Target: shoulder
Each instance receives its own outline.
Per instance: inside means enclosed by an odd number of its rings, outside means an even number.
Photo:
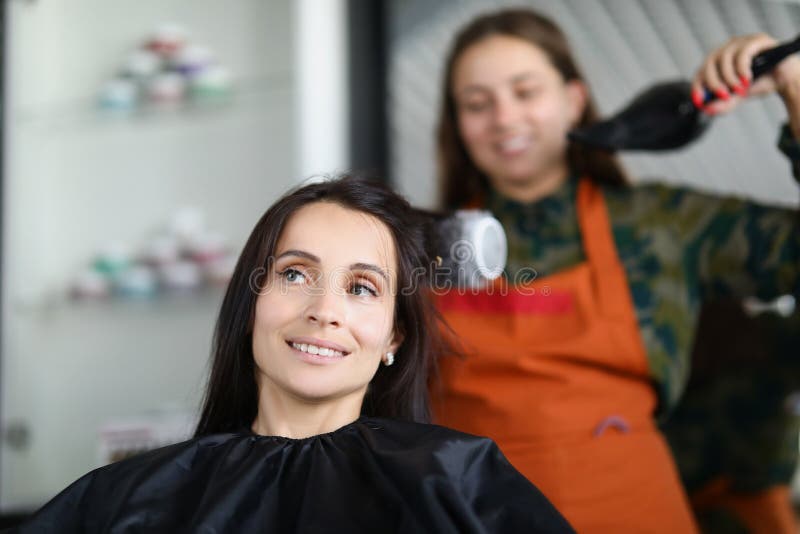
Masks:
[[[428,475],[437,474],[452,477],[457,480],[471,472],[484,470],[497,471],[507,470],[510,476],[514,477],[519,474],[508,462],[494,441],[486,437],[469,434],[434,424],[425,424],[382,419],[372,419],[365,421],[372,429],[373,453],[386,458],[392,464],[395,458],[401,463],[409,461],[425,463]]]
[[[633,185],[626,188],[603,187],[603,191],[611,221],[617,234],[622,235],[633,233],[640,237],[649,235],[654,232],[660,234],[665,232],[682,240],[696,235],[713,222],[718,223],[727,221],[731,222],[749,212],[755,204],[740,197],[699,190],[687,186],[652,182]]]
[[[203,464],[215,455],[213,451],[247,438],[243,435],[231,434],[221,434],[196,438],[152,450],[93,470],[77,480],[50,501],[41,511],[54,507],[58,507],[60,503],[108,501],[110,496],[119,494],[118,489],[124,487],[131,489],[135,487],[148,486],[147,480],[158,480],[162,490],[167,486],[182,483],[185,474],[192,470],[201,459]],[[161,484],[167,480],[171,484]]]
[[[193,438],[188,440],[149,451],[108,465],[97,469],[89,474],[94,474],[95,480],[103,480],[110,477],[117,481],[126,476],[134,476],[141,470],[166,468],[171,466],[175,470],[190,470],[199,458],[205,458],[211,452],[247,439],[246,435],[229,433],[231,434],[219,434]]]
[[[123,511],[132,502],[137,506],[169,496],[192,480],[191,473],[198,464],[208,465],[209,461],[218,461],[226,455],[213,452],[228,450],[230,445],[247,440],[247,436],[234,434],[222,434],[196,438],[143,453],[96,469],[79,478],[47,503],[21,528],[20,532],[71,532],[104,530],[103,525],[108,525],[112,518]]]
[[[417,488],[411,493],[425,495],[424,503],[419,506],[431,508],[436,501],[448,502],[448,510],[459,509],[465,522],[480,525],[488,532],[574,532],[570,525],[537,488],[509,463],[492,439],[461,432],[437,425],[372,419],[365,422],[373,424],[377,433],[383,433],[396,447],[402,447],[405,454],[393,453],[385,455],[389,462],[400,462],[402,466],[392,465],[395,483],[403,477],[411,477],[407,487]]]
[[[632,212],[641,215],[648,213],[655,209],[661,212],[669,212],[674,216],[677,211],[688,215],[701,211],[707,213],[711,210],[729,211],[734,210],[741,210],[752,206],[769,209],[774,207],[739,193],[723,193],[693,185],[657,182],[652,182],[643,182],[625,187],[603,186],[603,193],[610,210],[616,212]]]
[[[644,214],[651,213],[655,209],[659,211],[673,211],[679,208],[687,202],[693,202],[697,200],[709,200],[717,198],[712,195],[700,192],[681,185],[655,182],[645,182],[623,187],[602,186],[603,193],[610,211],[614,214]]]
[[[416,448],[420,447],[435,448],[456,443],[460,446],[472,448],[497,447],[491,439],[462,432],[446,427],[434,424],[413,422],[382,418],[365,418],[362,422],[386,443],[401,448],[411,447]]]

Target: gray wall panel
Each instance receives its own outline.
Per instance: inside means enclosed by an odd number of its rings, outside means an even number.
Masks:
[[[782,40],[792,37],[800,30],[800,3],[793,1],[755,0],[542,0],[521,2],[478,0],[389,0],[389,78],[390,166],[393,182],[418,205],[432,205],[436,196],[434,138],[444,57],[454,32],[478,13],[508,6],[530,6],[555,19],[568,35],[603,114],[612,113],[642,89],[659,80],[693,76],[705,54],[736,34],[764,31]],[[778,129],[786,114],[776,95],[748,102],[729,116],[719,118],[705,137],[684,151],[665,154],[630,154],[622,157],[633,178],[642,181],[657,180],[684,184],[721,193],[743,195],[769,203],[797,205],[800,195],[786,162],[775,146]]]

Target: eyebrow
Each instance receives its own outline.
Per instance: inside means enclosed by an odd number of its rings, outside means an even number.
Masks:
[[[524,81],[532,80],[536,80],[542,78],[538,74],[532,71],[528,71],[512,76],[508,81],[513,84]],[[479,85],[469,85],[460,92],[464,95],[475,92],[481,92],[486,90],[486,87]]]
[[[379,275],[388,283],[389,281],[389,276],[384,270],[377,266],[372,264],[358,262],[350,265],[350,270],[364,270],[374,272]]]
[[[373,264],[361,262],[350,264],[349,268],[352,270],[362,270],[374,272],[381,276],[387,283],[390,281],[388,273],[383,269]],[[317,256],[301,250],[291,249],[293,250],[288,250],[280,254],[276,259],[276,261],[288,256],[293,256],[303,258],[316,263],[320,263],[320,258]]]
[[[320,258],[314,255],[304,251],[292,249],[293,250],[288,250],[279,255],[276,259],[277,260],[281,259],[288,256],[295,256],[307,259],[311,261],[316,263],[320,263]]]
[[[542,77],[538,73],[530,71],[524,72],[514,76],[510,80],[512,83],[522,81],[539,79]]]

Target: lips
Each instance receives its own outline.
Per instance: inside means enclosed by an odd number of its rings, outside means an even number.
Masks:
[[[335,358],[341,358],[351,353],[346,348],[338,344],[320,339],[307,337],[300,337],[286,340],[287,344],[294,349],[315,356]]]
[[[319,347],[315,345],[292,343],[291,346],[296,349],[309,354],[322,356],[323,357],[336,357],[340,358],[344,356],[342,352],[331,349],[324,347]]]
[[[531,138],[527,135],[520,135],[508,138],[496,143],[496,148],[500,154],[507,156],[511,156],[519,154],[523,152],[529,148],[531,144]]]

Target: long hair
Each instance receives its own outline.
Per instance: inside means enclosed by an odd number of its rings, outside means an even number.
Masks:
[[[362,415],[389,417],[421,422],[430,421],[427,382],[437,354],[444,350],[445,342],[440,334],[439,318],[429,294],[431,270],[425,244],[425,220],[408,202],[381,183],[345,175],[334,179],[301,187],[287,194],[272,205],[256,224],[241,253],[223,300],[214,332],[210,375],[195,436],[232,431],[250,426],[258,413],[258,397],[251,333],[258,293],[252,282],[253,275],[268,268],[283,229],[291,216],[308,204],[324,201],[373,216],[387,226],[393,238],[398,264],[393,327],[405,337],[392,367],[381,366],[370,383],[362,407]]]
[[[458,33],[452,45],[446,61],[437,137],[437,149],[440,183],[440,205],[446,209],[456,209],[485,194],[489,186],[486,176],[479,170],[470,157],[459,134],[456,105],[452,90],[453,67],[463,52],[473,44],[493,36],[509,36],[525,40],[542,50],[565,81],[584,81],[564,34],[557,25],[547,18],[533,11],[525,9],[509,9],[485,15],[475,19]],[[625,173],[615,157],[610,154],[570,143],[567,156],[571,170],[601,183],[620,186],[628,183]],[[598,113],[591,95],[577,125],[585,126],[598,120]]]

